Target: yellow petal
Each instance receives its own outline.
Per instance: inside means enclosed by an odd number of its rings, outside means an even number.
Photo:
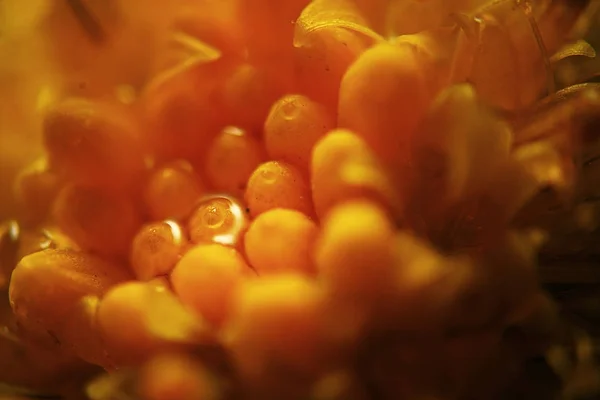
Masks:
[[[572,164],[568,160],[568,158],[560,154],[558,150],[548,142],[537,142],[519,148],[515,152],[515,156],[523,165],[526,171],[533,177],[540,187],[545,186],[549,186],[563,190],[569,187],[573,184]]]
[[[506,124],[485,109],[480,103],[473,88],[468,85],[457,85],[442,92],[434,104],[421,132],[415,139],[413,155],[416,169],[421,175],[425,170],[426,176],[415,177],[415,181],[428,181],[427,186],[421,188],[429,187],[429,193],[419,193],[423,196],[435,197],[437,202],[441,201],[454,202],[464,195],[478,191],[487,184],[502,159],[508,156],[512,135]]]
[[[208,338],[208,330],[204,322],[189,311],[169,292],[165,289],[159,287],[155,290],[148,290],[146,299],[148,306],[145,321],[150,332],[157,337],[167,341],[185,343],[193,342]]]
[[[343,28],[363,35],[371,39],[375,42],[384,40],[382,36],[372,30],[356,5],[350,0],[315,0],[304,9],[296,23],[294,39],[294,46],[299,47],[304,46],[307,35],[314,31],[325,28]]]

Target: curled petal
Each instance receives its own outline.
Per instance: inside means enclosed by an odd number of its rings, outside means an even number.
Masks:
[[[573,194],[575,179],[575,165],[567,153],[563,153],[552,141],[543,141],[530,144],[516,149],[511,159],[505,165],[496,178],[494,186],[492,186],[487,194],[494,204],[501,204],[504,216],[507,221],[517,217],[520,223],[531,223],[535,226],[546,226],[552,209],[568,203]],[[551,192],[546,193],[542,190],[551,188]]]
[[[470,36],[469,27],[463,27],[458,22],[456,26],[439,28],[408,35],[402,35],[390,39],[391,43],[401,46],[406,44],[412,48],[424,73],[429,79],[428,88],[434,97],[440,90],[452,84],[466,81],[472,66],[475,49],[479,43],[476,38]]]
[[[570,142],[575,142],[578,135],[587,142],[586,133],[581,131],[585,124],[596,118],[598,108],[600,104],[600,88],[599,84],[587,83],[589,84],[574,85],[564,89],[545,99],[529,112],[527,117],[512,122],[515,128],[515,146],[541,139],[559,136],[570,138]]]
[[[157,81],[162,82],[167,80],[171,77],[183,72],[205,64],[209,64],[221,59],[222,55],[221,50],[207,43],[184,32],[178,31],[172,33],[161,58],[157,64],[156,71]]]
[[[532,198],[538,193],[539,188],[532,176],[526,172],[523,165],[512,159],[506,161],[498,171],[494,180],[494,184],[490,186],[485,194],[491,203],[502,207],[496,207],[496,211],[500,214],[496,216],[505,221],[511,220],[518,211]]]
[[[586,98],[590,101],[597,96],[597,93],[600,88],[600,83],[595,83],[590,82],[586,83],[582,83],[569,86],[560,90],[545,98],[536,105],[536,109],[543,109],[548,106],[555,105],[560,101],[572,99],[575,97],[580,96]]]
[[[550,61],[554,63],[569,57],[577,56],[581,56],[591,58],[596,58],[596,52],[592,46],[588,42],[584,40],[577,40],[577,41],[569,43],[564,46],[550,58]]]
[[[525,169],[534,179],[540,187],[552,187],[562,191],[572,187],[574,181],[572,161],[562,155],[549,142],[537,142],[520,148],[515,151],[515,156],[523,165]]]
[[[361,34],[375,42],[379,42],[385,40],[380,35],[372,30],[356,5],[351,0],[315,0],[305,8],[296,22],[296,28],[294,38],[294,46],[299,47],[304,46],[307,35],[320,29],[329,28],[341,28]]]
[[[506,124],[482,107],[473,88],[468,85],[457,85],[443,92],[434,104],[420,134],[416,136],[413,146],[413,164],[419,176],[414,177],[416,196],[435,197],[435,204],[445,200],[448,204],[454,203],[464,196],[479,191],[485,186],[503,159],[507,158],[513,135]]]

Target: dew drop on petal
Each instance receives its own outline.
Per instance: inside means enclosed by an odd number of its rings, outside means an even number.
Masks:
[[[197,243],[217,243],[225,245],[235,246],[239,241],[248,224],[248,221],[242,205],[239,201],[229,196],[223,195],[210,195],[201,199],[198,203],[188,222],[189,231],[192,242]]]
[[[301,111],[302,104],[299,102],[297,97],[289,97],[280,107],[280,111],[283,118],[288,121],[293,120],[300,115]]]
[[[270,184],[274,183],[276,181],[277,177],[276,173],[270,170],[263,170],[262,172],[261,170],[261,175],[265,183]]]
[[[169,274],[183,253],[187,241],[182,228],[177,222],[170,220],[151,223],[142,227],[135,236],[131,247],[130,260],[131,266],[139,280],[151,280]]]

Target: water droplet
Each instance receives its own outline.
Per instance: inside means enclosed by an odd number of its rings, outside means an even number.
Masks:
[[[57,247],[56,244],[53,239],[52,234],[52,233],[46,230],[42,230],[41,238],[40,239],[39,246],[40,250],[44,250]]]
[[[281,104],[280,109],[281,114],[284,119],[289,121],[297,118],[300,113],[300,107],[299,103],[295,97],[290,97]]]
[[[277,175],[273,170],[269,169],[264,169],[262,170],[261,171],[261,178],[262,176],[264,182],[268,184],[274,184],[277,179]]]
[[[206,206],[203,212],[202,216],[204,224],[208,227],[212,229],[217,229],[224,224],[227,217],[226,212],[223,208],[216,205]]]
[[[223,133],[226,134],[241,137],[246,135],[246,133],[243,129],[236,127],[232,126],[228,126],[223,129]]]
[[[180,245],[184,243],[184,235],[181,226],[176,222],[172,220],[166,220],[165,223],[166,224],[171,228],[171,233],[173,238],[173,242],[176,244]]]
[[[247,217],[242,204],[237,200],[229,196],[223,195],[211,195],[201,199],[197,205],[188,222],[191,240],[196,243],[204,243],[208,242],[219,243],[225,245],[236,245],[248,224]]]
[[[171,272],[184,250],[187,240],[182,228],[177,222],[170,220],[153,223],[142,226],[134,238],[131,246],[130,255],[130,264],[138,279],[146,281],[161,276],[167,275]]]

